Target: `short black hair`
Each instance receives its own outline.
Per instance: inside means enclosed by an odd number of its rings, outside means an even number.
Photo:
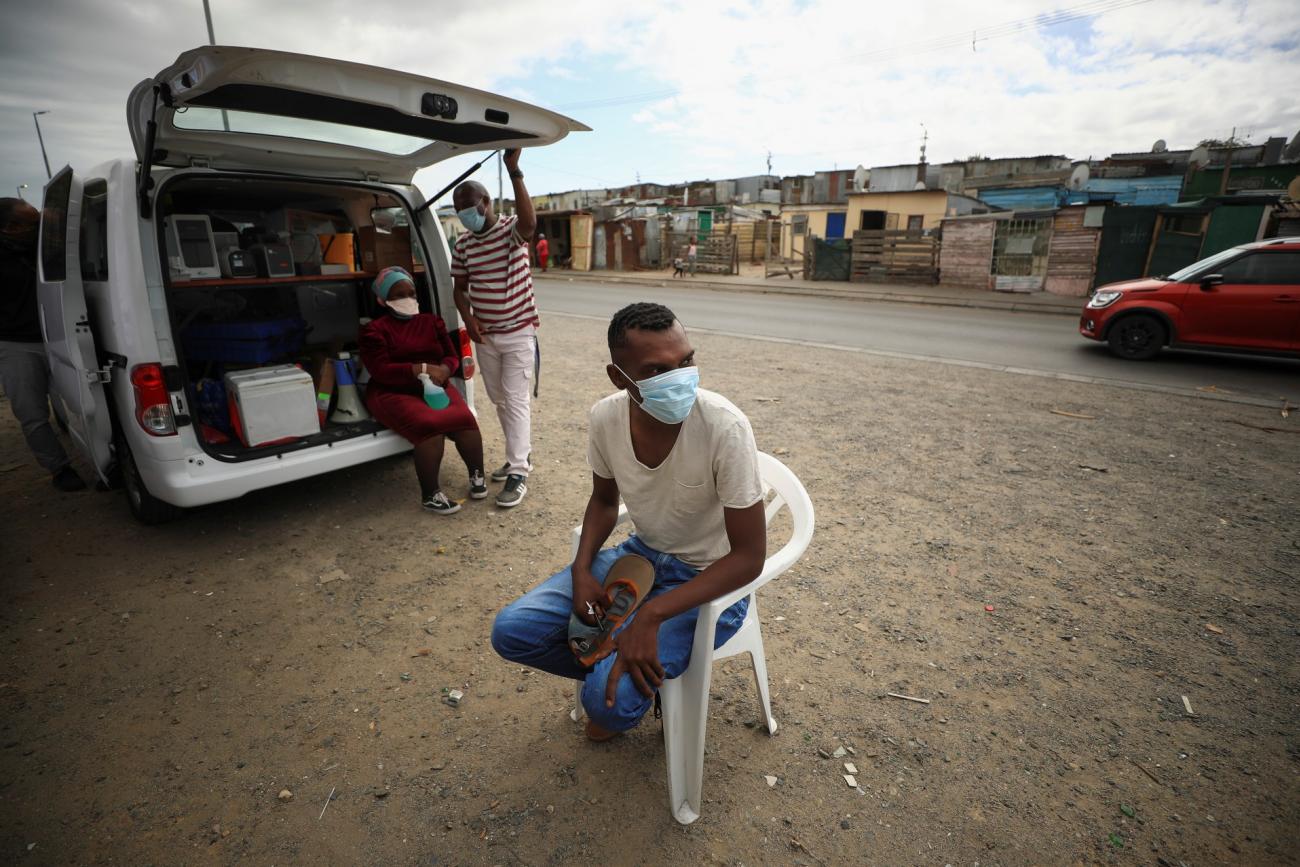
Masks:
[[[627,346],[626,333],[629,329],[655,331],[664,331],[669,329],[677,320],[672,311],[664,305],[651,302],[637,302],[624,307],[612,317],[608,330],[608,345],[611,352],[616,349],[623,348]]]
[[[29,208],[35,208],[31,204],[22,199],[14,197],[5,197],[0,199],[0,228],[7,227],[11,221],[16,219],[20,210],[25,210]]]

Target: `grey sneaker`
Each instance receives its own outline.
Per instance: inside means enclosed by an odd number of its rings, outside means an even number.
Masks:
[[[422,504],[424,509],[435,513],[447,515],[453,514],[461,510],[462,506],[458,503],[451,501],[441,490],[424,498]]]
[[[485,499],[488,495],[488,490],[485,477],[482,470],[477,470],[470,474],[470,481],[469,494],[470,498],[478,500]]]
[[[499,468],[493,470],[490,476],[494,482],[501,482],[506,481],[510,474],[510,464],[508,461]],[[531,452],[528,457],[528,468],[531,473],[533,467],[531,461]]]
[[[524,475],[511,474],[507,477],[505,485],[496,499],[496,504],[503,508],[512,508],[522,502],[527,492]]]

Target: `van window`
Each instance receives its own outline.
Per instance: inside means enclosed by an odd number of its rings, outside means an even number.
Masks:
[[[108,280],[107,204],[108,200],[106,180],[94,180],[86,183],[84,189],[79,241],[82,280],[88,282],[96,282]]]
[[[66,235],[68,210],[72,181],[72,172],[68,168],[47,186],[42,216],[41,243],[42,278],[47,282],[58,282],[66,279]]]

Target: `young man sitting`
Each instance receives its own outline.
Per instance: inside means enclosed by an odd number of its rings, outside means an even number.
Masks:
[[[637,725],[664,679],[680,676],[689,663],[698,607],[745,585],[759,575],[766,557],[766,526],[755,442],[748,419],[723,396],[699,388],[695,354],[681,323],[661,304],[637,303],[616,313],[608,328],[611,361],[605,370],[618,392],[598,402],[591,411],[588,456],[592,472],[592,491],[583,520],[580,545],[574,562],[499,612],[493,627],[492,645],[505,659],[583,682],[582,703],[588,714],[587,736],[602,741]],[[628,553],[642,556],[654,566],[654,586],[615,636],[615,652],[586,668],[578,660],[568,644],[570,614],[593,626],[601,622],[611,601],[601,585],[614,562]],[[719,616],[715,647],[725,643],[744,621],[748,601],[742,599]],[[615,526],[621,495],[636,533],[620,546],[600,550]]]

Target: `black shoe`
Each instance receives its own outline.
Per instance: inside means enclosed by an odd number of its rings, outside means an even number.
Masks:
[[[451,501],[443,492],[439,491],[424,498],[422,504],[424,509],[430,511],[440,514],[447,515],[453,514],[461,510],[461,504]]]
[[[86,484],[73,468],[69,466],[66,466],[52,476],[52,485],[63,492],[74,492],[86,489]]]
[[[503,508],[512,508],[521,503],[527,492],[524,475],[512,474],[507,477],[504,487],[496,499],[496,504]]]
[[[488,490],[485,477],[482,470],[477,470],[470,474],[470,481],[469,494],[470,498],[478,500],[485,499],[488,495]]]

